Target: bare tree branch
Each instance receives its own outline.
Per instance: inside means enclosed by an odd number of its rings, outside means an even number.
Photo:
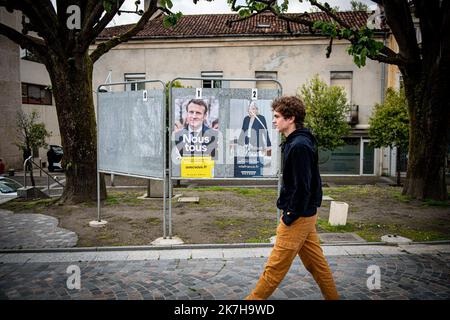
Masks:
[[[20,0],[16,2],[20,9],[29,19],[34,31],[36,31],[49,45],[57,43],[59,44],[57,33],[58,25],[56,13],[52,4],[49,0],[43,0],[38,2],[31,0]]]
[[[301,14],[297,16],[298,15],[295,16],[283,14],[278,14],[272,10],[270,11],[279,17],[278,18],[282,19],[282,20],[298,24],[301,24],[309,27],[312,28],[315,22],[307,19],[302,18],[309,16],[306,14]]]
[[[317,7],[324,12],[330,17],[338,23],[345,28],[350,29],[352,29],[350,25],[349,25],[344,21],[337,16],[334,12],[327,7],[315,0],[310,0],[310,3],[315,6]]]
[[[337,27],[336,29],[338,38],[347,40],[352,44],[357,44],[358,40],[360,37],[359,31],[352,27],[345,21],[341,18],[327,6],[322,4],[315,0],[310,0],[310,3],[314,5],[339,24],[341,28]],[[288,24],[288,30],[290,32],[289,23],[294,23],[303,25],[309,27],[310,33],[315,33],[314,24],[316,20],[312,20],[307,13],[296,15],[280,13],[273,7],[277,2],[273,0],[269,0],[265,1],[258,1],[269,6],[263,10],[269,10],[280,19],[286,21]],[[368,57],[373,60],[390,64],[401,66],[405,65],[406,61],[402,55],[396,53],[391,49],[386,46],[384,46],[377,55],[369,54]],[[239,22],[250,18],[260,13],[261,9],[249,16],[235,20],[227,21],[227,24]],[[245,8],[249,8],[249,6],[236,6],[236,0],[232,1],[232,9],[235,11]],[[327,50],[327,58],[331,54],[333,42],[332,37],[330,37],[330,41]],[[351,31],[350,35],[345,36],[345,33],[341,32],[344,28]]]
[[[405,63],[404,59],[402,59],[400,55],[391,56],[381,55],[383,54],[372,55],[368,54],[368,57],[372,60],[385,63],[394,65],[401,66],[405,65]]]
[[[83,34],[92,29],[96,22],[100,19],[103,12],[104,12],[103,1],[90,1],[87,6],[85,13],[86,11],[85,19],[82,24],[84,26],[81,30],[81,34]]]
[[[40,39],[25,35],[6,25],[0,23],[0,33],[19,45],[23,48],[29,50],[37,55],[41,58],[46,55],[47,49],[44,41]]]
[[[168,9],[164,7],[159,6],[156,8],[167,14],[172,14],[172,12]]]
[[[98,20],[105,11],[101,0],[101,7],[96,6],[97,12],[94,12],[87,24],[84,25],[80,33],[79,43],[81,47],[79,48],[80,52],[84,52],[95,39],[105,28],[118,12],[124,1],[125,0],[120,0],[113,5],[110,11],[105,13],[103,17],[99,20]]]
[[[384,0],[383,2],[387,22],[399,46],[399,52],[402,57],[410,63],[420,60],[420,49],[417,43],[415,30],[409,5],[407,0],[390,0],[388,1]]]
[[[8,12],[13,12],[11,11],[17,8],[15,8],[17,4],[17,3],[13,1],[9,0],[0,0],[0,7],[5,7]]]
[[[84,25],[80,33],[80,39],[79,43],[83,46],[79,49],[84,52],[95,39],[105,28],[118,12],[120,8],[123,4],[125,0],[119,0],[112,7],[110,11],[105,13],[103,17],[101,17],[102,13],[105,12],[102,1],[99,1],[100,5],[99,7],[98,3],[95,7],[95,10]]]
[[[93,63],[104,54],[119,44],[127,41],[136,34],[143,29],[150,18],[158,9],[157,0],[151,0],[148,8],[134,27],[129,30],[123,34],[117,37],[114,37],[106,42],[100,43],[97,47],[90,55]]]
[[[258,15],[265,11],[268,11],[268,9],[264,9],[263,11],[258,11],[254,13],[253,12],[250,16],[237,19],[233,20],[228,20],[226,21],[226,25],[231,28],[233,23],[238,23],[238,22],[246,20]]]

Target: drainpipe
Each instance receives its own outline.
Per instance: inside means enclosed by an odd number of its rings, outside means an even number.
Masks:
[[[386,70],[386,65],[385,63],[381,63],[381,94],[380,98],[381,98],[380,102],[383,103],[384,101],[385,90],[386,82],[386,74],[385,76]],[[384,46],[387,46],[387,38],[386,40],[387,35],[388,34],[384,33],[384,37],[383,42]]]

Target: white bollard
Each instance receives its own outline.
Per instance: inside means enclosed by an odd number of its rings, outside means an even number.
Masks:
[[[342,225],[346,225],[347,216],[348,212],[349,205],[345,202],[331,201],[330,207],[329,220],[329,224],[333,226]]]

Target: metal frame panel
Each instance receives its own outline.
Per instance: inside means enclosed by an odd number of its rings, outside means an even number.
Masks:
[[[282,96],[282,86],[280,82],[274,79],[252,78],[225,78],[203,77],[177,77],[170,82],[169,87],[169,125],[168,129],[170,137],[168,144],[169,152],[169,157],[172,154],[173,144],[171,136],[171,130],[173,127],[172,119],[173,113],[173,82],[180,80],[195,80],[199,81],[208,80],[213,80],[235,82],[252,82],[256,83],[256,81],[273,82],[278,85],[278,96]],[[272,180],[278,176],[278,194],[280,193],[281,185],[281,150],[277,145],[278,154],[276,165],[277,175],[272,177],[252,178],[235,178],[231,177],[219,178],[211,178],[217,180],[244,180],[248,181],[263,180]],[[169,181],[182,179],[185,180],[212,180],[208,178],[194,178],[172,177],[172,159],[169,159],[169,169],[168,171]],[[172,238],[172,202],[169,200],[169,238]],[[169,183],[169,198],[171,200],[173,193],[172,183]],[[280,212],[277,208],[277,222],[279,222],[280,216]],[[220,90],[225,88],[220,89],[204,89],[207,90]],[[253,89],[251,88],[238,88],[241,89]],[[280,142],[280,134],[278,134],[279,140]],[[232,88],[227,88],[225,89],[232,90]]]
[[[165,168],[168,161],[168,169],[164,170],[163,178],[159,177],[149,176],[114,170],[99,170],[99,157],[97,153],[97,198],[98,220],[100,223],[100,173],[108,173],[133,177],[152,179],[159,180],[163,180],[163,186],[164,190],[163,194],[163,237],[166,238],[168,233],[168,237],[172,239],[172,202],[173,190],[171,181],[180,179],[189,180],[206,180],[205,178],[201,179],[172,177],[172,159],[169,162],[166,155],[168,150],[170,155],[173,147],[171,137],[167,143],[167,135],[171,135],[171,128],[173,127],[172,118],[173,103],[172,100],[173,95],[172,90],[173,83],[178,80],[215,80],[233,82],[249,82],[264,81],[276,83],[278,87],[277,96],[281,96],[282,92],[282,86],[280,82],[274,79],[246,78],[224,78],[202,77],[178,77],[171,81],[169,87],[169,106],[165,105],[165,98],[164,100],[165,112],[168,107],[169,121],[169,126],[166,127],[167,120],[166,116],[167,112],[163,114],[163,127],[162,131],[163,137],[163,156],[164,168]],[[258,180],[262,180],[272,181],[278,177],[278,195],[281,188],[281,151],[279,146],[272,145],[277,148],[276,176],[268,176],[247,178],[233,177],[215,178],[215,180],[237,180],[241,181]],[[133,83],[161,83],[165,94],[165,84],[159,80],[141,80],[143,81],[128,82],[108,83],[98,86],[97,91],[97,127],[99,127],[99,98],[98,93],[102,87],[111,87],[117,85],[123,85]],[[277,208],[277,223],[280,219],[280,210]],[[99,133],[97,129],[97,145],[99,145]],[[168,183],[169,194],[166,193],[167,183]],[[278,133],[279,142],[281,137]],[[238,88],[241,89],[250,89],[248,88]],[[167,200],[170,204],[167,206]]]
[[[99,147],[100,143],[99,141],[100,121],[99,111],[101,107],[99,100],[99,93],[102,87],[108,87],[110,88],[114,86],[124,85],[134,83],[159,83],[162,87],[162,121],[161,131],[162,137],[162,145],[163,159],[162,168],[165,168],[167,160],[166,155],[167,144],[166,137],[166,115],[167,107],[165,98],[166,94],[165,84],[160,80],[140,80],[142,81],[108,83],[102,84],[97,87],[97,110],[96,114],[97,124],[97,210],[98,216],[97,218],[100,223],[101,219],[100,214],[101,209],[100,202],[100,173],[108,173],[132,177],[144,178],[148,179],[163,180],[163,186],[164,190],[163,199],[163,236],[166,237],[166,207],[167,196],[166,192],[167,180],[167,173],[164,169],[162,176],[155,177],[154,175],[137,174],[132,172],[125,172],[118,170],[99,169],[100,167]]]

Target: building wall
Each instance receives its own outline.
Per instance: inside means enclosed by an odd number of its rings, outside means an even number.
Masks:
[[[29,115],[33,111],[37,111],[40,116],[38,122],[42,122],[45,123],[47,131],[51,132],[51,137],[46,140],[49,145],[54,144],[61,145],[61,140],[54,98],[52,96],[52,105],[22,104],[22,110]],[[20,62],[20,76],[21,82],[47,86],[51,85],[51,81],[45,66],[42,64],[27,60],[21,59]],[[47,162],[47,158],[46,154],[48,150],[47,148],[39,148],[39,157],[43,162]],[[38,163],[40,159],[36,159]]]
[[[17,169],[22,167],[22,156],[17,146],[13,145],[16,135],[16,113],[20,110],[21,102],[21,89],[19,67],[19,46],[14,43],[5,37],[0,35],[0,108],[1,112],[0,121],[0,156],[6,164],[7,169],[12,168]],[[18,15],[9,13],[4,8],[0,8],[0,22],[16,28],[19,24]]]
[[[397,148],[395,147],[392,148],[388,147],[386,148],[382,148],[382,174],[393,177],[396,176],[396,162]],[[387,65],[387,81],[386,88],[393,88],[397,90],[400,88],[400,76],[401,74],[399,68],[395,65]],[[392,49],[394,52],[398,52],[399,48],[395,38],[391,35],[388,40],[388,47]]]
[[[295,94],[299,88],[317,73],[326,83],[330,84],[330,72],[335,71],[349,71],[353,72],[352,87],[352,103],[359,105],[359,129],[366,129],[374,104],[380,101],[384,88],[381,64],[368,60],[365,67],[359,68],[354,65],[352,58],[346,53],[347,43],[335,41],[331,58],[327,59],[324,53],[329,42],[325,39],[299,38],[286,39],[268,38],[264,39],[246,38],[221,39],[169,40],[135,41],[123,44],[113,49],[98,60],[94,66],[93,80],[94,102],[96,102],[95,91],[100,84],[105,83],[111,71],[111,82],[123,82],[125,73],[145,73],[146,79],[159,79],[166,82],[178,77],[200,76],[202,71],[223,71],[223,78],[255,78],[255,71],[276,71],[278,80],[282,83],[284,94],[291,95]],[[53,106],[28,105],[24,104],[22,108],[25,112],[38,111],[48,130],[52,132],[52,137],[48,140],[49,144],[61,144],[56,113],[53,100]],[[27,60],[20,60],[20,77],[22,82],[46,85],[50,84],[49,76],[43,65]],[[377,162],[375,166],[375,174],[381,174],[382,165]],[[40,149],[40,157],[46,162],[46,150]],[[256,86],[250,83],[240,83],[240,87]],[[381,157],[379,150],[375,150],[376,160]],[[18,82],[19,88],[13,91],[19,92],[18,98],[20,103],[20,82]],[[188,82],[187,85],[200,86],[200,83]]]
[[[316,74],[329,85],[331,72],[336,71],[351,71],[353,75],[352,82],[352,103],[359,105],[359,123],[355,127],[359,132],[351,135],[367,138],[368,120],[372,113],[373,105],[380,102],[385,85],[382,64],[368,59],[366,67],[358,68],[353,62],[352,57],[345,52],[349,43],[342,41],[335,41],[331,58],[327,59],[325,54],[328,43],[327,39],[309,38],[300,38],[285,39],[273,38],[259,39],[251,38],[178,40],[149,40],[122,44],[101,57],[94,66],[94,74],[93,78],[94,88],[105,82],[111,73],[111,82],[123,82],[125,73],[145,73],[146,79],[157,79],[166,82],[178,77],[200,77],[202,71],[223,71],[223,78],[255,78],[255,71],[277,71],[277,78],[283,86],[283,95],[295,95],[298,89]],[[382,173],[381,153],[377,148],[374,155],[375,159],[374,173],[378,175]],[[255,83],[234,83],[232,87],[255,87]],[[182,81],[183,85],[201,86],[200,82]]]
[[[2,115],[0,121],[0,155],[4,160],[9,168],[13,168],[19,170],[23,170],[23,158],[22,153],[14,143],[16,141],[17,133],[16,118],[17,112],[21,109],[26,113],[30,113],[34,110],[38,112],[40,116],[39,122],[45,122],[47,130],[52,132],[52,136],[46,141],[50,144],[61,144],[57,117],[54,99],[52,99],[52,105],[42,105],[22,104],[22,82],[47,86],[51,84],[49,76],[44,65],[32,61],[21,59],[20,46],[0,35],[0,107]],[[0,21],[20,31],[20,14],[9,14],[4,8],[0,8]],[[47,149],[39,148],[39,158],[46,162],[46,155]]]
[[[398,89],[400,85],[399,84],[399,78],[400,72],[399,68],[395,65],[388,65],[388,66],[387,87],[394,88]],[[394,52],[398,52],[399,48],[397,43],[394,37],[390,36],[388,40],[388,45]]]
[[[141,43],[130,43],[122,44],[101,57],[94,66],[94,88],[105,82],[111,69],[112,82],[123,82],[125,73],[145,73],[147,79],[159,79],[165,82],[180,76],[200,76],[202,71],[223,71],[223,78],[254,78],[256,71],[277,71],[278,79],[283,84],[283,93],[290,95],[295,94],[298,88],[317,73],[323,80],[330,84],[330,71],[353,71],[353,103],[359,104],[359,124],[367,124],[374,104],[380,101],[381,89],[381,67],[379,63],[368,60],[365,68],[359,68],[354,65],[352,58],[345,51],[348,43],[337,41],[334,46],[332,55],[330,59],[326,59],[325,52],[328,41],[309,39],[270,39],[266,40],[242,39],[209,40],[191,41],[184,40],[148,41]],[[241,87],[251,85],[242,83]]]

